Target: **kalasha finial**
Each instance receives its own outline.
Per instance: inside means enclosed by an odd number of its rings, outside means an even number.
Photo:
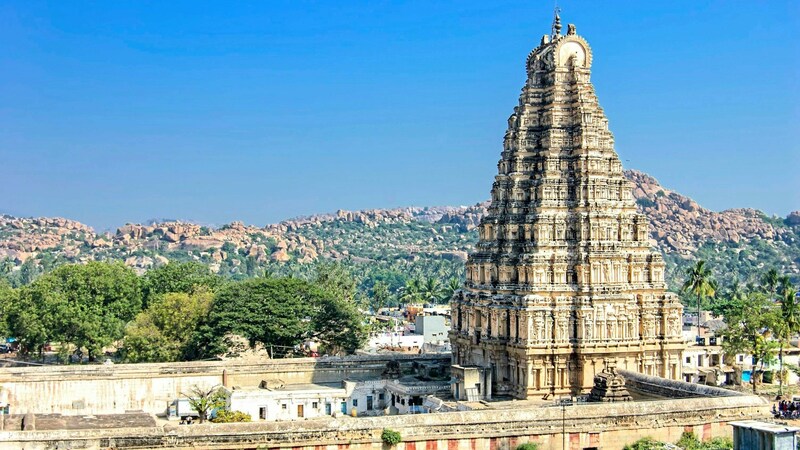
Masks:
[[[560,9],[557,5],[554,9],[554,19],[552,28],[553,38],[557,38],[560,34],[562,27],[559,12],[560,14]]]

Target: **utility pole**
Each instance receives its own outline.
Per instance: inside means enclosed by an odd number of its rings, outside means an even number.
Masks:
[[[562,412],[562,450],[567,450],[566,428],[566,424],[565,415],[566,407],[574,404],[572,398],[565,398],[567,399],[561,398],[559,402]]]

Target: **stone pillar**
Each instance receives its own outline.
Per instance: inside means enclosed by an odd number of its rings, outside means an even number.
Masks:
[[[36,418],[34,413],[28,413],[23,416],[22,423],[22,431],[36,431]]]
[[[489,368],[485,369],[485,374],[484,379],[485,387],[484,391],[486,400],[492,400],[492,385],[493,381],[492,374],[492,370],[490,366]]]

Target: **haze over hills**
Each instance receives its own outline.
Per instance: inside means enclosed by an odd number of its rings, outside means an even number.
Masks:
[[[340,260],[352,266],[364,280],[361,287],[367,290],[376,279],[382,279],[396,289],[411,277],[434,276],[442,277],[462,276],[464,259],[477,241],[476,227],[489,204],[485,202],[470,206],[414,207],[345,211],[292,219],[260,228],[236,222],[216,228],[180,221],[150,221],[145,224],[128,224],[111,233],[97,233],[90,227],[73,220],[58,218],[20,218],[4,215],[0,219],[0,268],[12,281],[24,271],[36,273],[49,270],[60,264],[96,260],[119,260],[141,272],[172,260],[196,260],[209,264],[215,272],[236,277],[254,276],[266,272],[283,274],[303,272],[318,259]],[[665,254],[668,267],[668,281],[673,289],[680,285],[683,268],[696,258],[707,259],[723,281],[736,276],[743,280],[766,267],[773,267],[797,280],[800,273],[800,212],[794,212],[785,218],[769,217],[757,210],[745,208],[716,212],[703,208],[690,198],[661,186],[655,178],[639,171],[627,171],[639,209],[650,219],[652,243]]]

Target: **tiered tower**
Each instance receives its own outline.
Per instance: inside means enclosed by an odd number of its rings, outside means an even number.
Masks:
[[[523,398],[553,394],[582,394],[592,389],[594,376],[611,363],[622,369],[673,379],[681,379],[681,353],[685,345],[681,337],[682,307],[675,295],[666,292],[663,258],[650,247],[647,218],[637,212],[629,181],[624,176],[607,120],[590,81],[592,50],[571,23],[563,36],[557,13],[552,31],[527,58],[527,82],[509,120],[488,213],[481,222],[479,243],[466,264],[466,284],[452,299],[453,366],[477,369],[484,373],[483,397],[493,393]]]

